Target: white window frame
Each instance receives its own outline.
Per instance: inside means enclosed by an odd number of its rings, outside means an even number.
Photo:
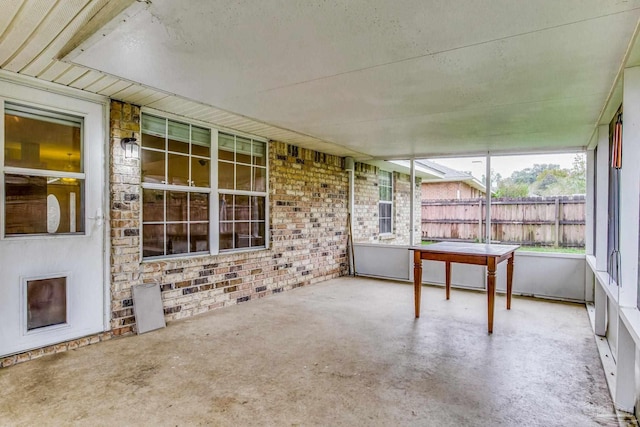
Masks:
[[[238,133],[224,131],[223,133],[234,137],[234,144],[237,137],[251,140],[252,152],[250,156],[253,157],[253,141],[264,143],[265,166],[260,166],[250,165],[236,161],[218,160],[217,165],[221,162],[233,164],[235,171],[239,165],[244,166],[263,168],[265,172],[265,191],[226,189],[219,188],[219,183],[215,181],[218,188],[217,195],[218,202],[222,196],[237,196],[260,197],[264,197],[265,201],[265,215],[264,224],[265,228],[264,245],[257,246],[227,249],[222,249],[218,248],[220,253],[225,253],[257,250],[266,249],[268,244],[268,231],[269,223],[267,215],[268,211],[267,207],[269,202],[268,193],[268,144],[262,140],[246,136],[236,134]],[[249,219],[249,224],[263,222],[261,221],[253,220]],[[234,219],[228,223],[235,226],[236,220]],[[234,185],[237,185],[234,174]],[[219,233],[220,227],[218,226],[217,231]],[[218,225],[221,223],[218,217]],[[218,214],[220,211],[220,207],[218,207]]]
[[[146,183],[141,182],[141,189],[148,189],[173,191],[201,192],[209,194],[209,251],[164,255],[149,257],[142,257],[143,249],[143,199],[141,191],[140,200],[141,206],[139,215],[140,231],[140,244],[139,251],[141,255],[142,262],[154,262],[165,259],[182,258],[191,258],[206,255],[213,256],[221,254],[230,254],[242,252],[253,252],[269,249],[270,235],[269,170],[270,166],[269,157],[269,141],[264,138],[223,127],[214,127],[209,123],[176,115],[146,107],[141,109],[141,117],[146,114],[195,126],[209,129],[211,133],[210,170],[210,184],[209,188],[201,187],[179,186],[166,184]],[[218,187],[218,139],[219,131],[239,137],[248,138],[265,144],[266,176],[266,185],[265,191],[255,195],[261,195],[265,197],[265,242],[264,246],[233,249],[227,249],[220,252],[219,245],[220,226],[219,217],[219,197],[220,193]],[[247,192],[239,191],[232,193],[243,194]],[[224,194],[229,194],[229,190],[223,190]],[[140,178],[143,172],[140,168]],[[142,139],[142,128],[140,132]]]
[[[380,236],[388,236],[393,235],[394,223],[394,208],[393,204],[394,194],[393,172],[379,170],[379,175],[383,173],[388,174],[389,178],[390,186],[389,184],[390,192],[390,200],[380,200],[380,190],[381,186],[380,179],[380,175],[378,178],[378,195],[379,199],[378,204],[378,230]],[[390,213],[390,230],[383,232],[381,227],[382,219],[380,215],[380,205],[384,204],[391,206]]]

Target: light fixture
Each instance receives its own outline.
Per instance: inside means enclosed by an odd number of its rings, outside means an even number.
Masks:
[[[134,136],[133,132],[131,137],[126,137],[121,139],[121,146],[125,153],[125,158],[137,158],[138,156],[139,146],[137,140]]]

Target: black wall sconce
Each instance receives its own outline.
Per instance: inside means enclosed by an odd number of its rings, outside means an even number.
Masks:
[[[121,146],[125,153],[125,158],[138,158],[139,152],[139,146],[137,140],[134,136],[133,132],[131,137],[126,137],[121,139]]]

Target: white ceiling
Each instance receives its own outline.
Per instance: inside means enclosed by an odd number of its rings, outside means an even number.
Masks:
[[[15,72],[277,140],[333,154],[354,156],[359,159],[425,157],[442,154],[552,150],[586,147],[611,92],[640,17],[640,0],[531,0],[481,0],[461,2],[438,0],[376,1],[369,0],[325,1],[264,0],[248,3],[235,0],[207,0],[138,2],[130,0],[68,0],[59,3],[42,0],[16,0],[4,8],[0,21],[0,68]],[[80,47],[61,59],[65,52],[84,39]],[[107,25],[101,27],[130,3],[130,7]]]

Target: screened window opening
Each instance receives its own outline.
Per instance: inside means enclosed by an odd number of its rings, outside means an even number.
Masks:
[[[392,173],[385,171],[379,171],[379,233],[382,234],[388,234],[392,233],[392,212],[393,194]]]
[[[82,150],[82,118],[75,117],[53,112],[7,103],[5,107],[4,122],[5,137],[3,174],[4,180],[5,235],[10,236],[41,234],[83,233],[85,229],[84,222],[84,183],[85,179]]]

